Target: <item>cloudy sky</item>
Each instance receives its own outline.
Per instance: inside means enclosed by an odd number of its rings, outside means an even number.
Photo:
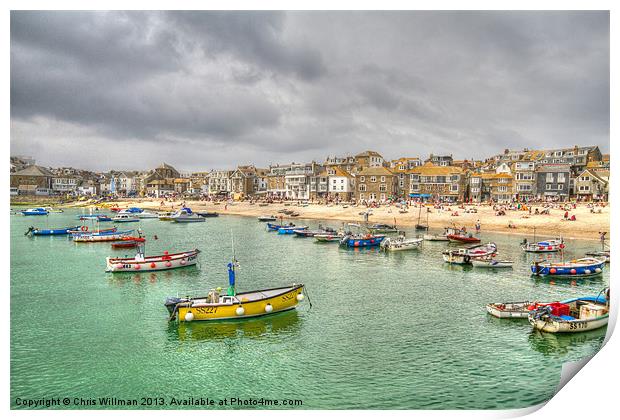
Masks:
[[[451,152],[455,158],[483,158],[507,148],[546,148],[596,144],[605,152],[609,150],[609,16],[607,12],[11,12],[11,154],[33,155],[41,165],[72,166],[97,170],[150,168],[165,160],[182,170],[202,170],[254,163],[259,167],[278,162],[323,161],[326,156],[351,154],[371,148],[389,158]]]

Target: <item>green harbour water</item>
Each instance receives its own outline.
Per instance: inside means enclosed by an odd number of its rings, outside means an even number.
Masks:
[[[591,355],[601,347],[606,329],[563,336],[534,332],[526,320],[498,320],[485,313],[486,302],[559,299],[598,294],[609,282],[609,271],[598,277],[573,281],[531,278],[528,264],[535,256],[521,252],[518,236],[481,233],[484,241],[497,242],[499,256],[517,262],[513,270],[494,270],[446,265],[440,255],[448,244],[425,242],[420,250],[386,254],[374,249],[354,251],[304,238],[270,232],[254,218],[227,216],[207,219],[204,223],[180,224],[151,220],[119,225],[119,229],[141,227],[147,238],[147,255],[200,248],[199,266],[157,273],[104,273],[106,255],[134,255],[132,250],[112,250],[109,243],[76,244],[64,237],[24,237],[27,227],[55,228],[76,225],[77,209],[33,218],[11,214],[11,344],[11,408],[23,408],[16,399],[64,398],[89,400],[110,397],[121,399],[164,398],[165,406],[137,406],[146,409],[204,408],[200,406],[170,406],[170,398],[302,399],[301,409],[502,409],[527,407],[551,398],[558,383],[562,363]],[[296,310],[251,320],[208,323],[169,323],[163,302],[167,296],[204,295],[210,288],[227,285],[227,264],[231,257],[231,232],[234,237],[236,256],[240,263],[237,285],[239,292],[304,282],[313,308],[306,299]],[[598,248],[598,242],[567,240],[567,259]],[[123,406],[71,405],[50,408],[129,408]],[[298,221],[316,228],[320,221]],[[243,405],[220,407],[215,408],[250,408]],[[338,223],[321,222],[338,228]]]

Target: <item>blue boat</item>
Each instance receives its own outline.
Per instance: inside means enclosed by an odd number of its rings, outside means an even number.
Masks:
[[[42,208],[32,208],[20,212],[25,216],[45,215],[48,215],[48,211],[46,209]]]
[[[531,266],[532,275],[539,276],[562,277],[585,277],[601,275],[605,266],[605,261],[594,258],[583,258],[566,262],[554,262],[534,261]]]
[[[134,214],[138,213],[142,213],[144,210],[140,208],[134,207],[130,207],[132,208],[125,209],[120,211],[119,213],[130,213]]]
[[[278,234],[293,234],[296,232],[294,231],[299,231],[308,229],[308,226],[303,226],[299,227],[293,226],[283,226],[278,229]]]
[[[100,222],[107,222],[112,221],[112,218],[106,215],[100,215],[97,217],[97,221]]]
[[[287,224],[289,225],[281,225],[269,223],[267,223],[267,229],[270,231],[279,231],[280,228],[292,228],[296,226],[292,223]]]
[[[340,242],[340,244],[352,248],[372,247],[379,246],[386,236],[384,235],[379,235],[366,234],[362,235],[346,235]]]
[[[134,230],[134,229],[122,231],[118,231],[115,229],[109,229],[111,230],[107,230],[99,232],[90,232],[86,231],[82,232],[72,232],[72,236],[75,237],[82,237],[86,236],[93,237],[101,236],[122,235],[127,235],[135,231]]]
[[[70,234],[70,231],[76,230],[80,228],[80,226],[75,226],[71,227],[52,229],[43,229],[31,227],[28,230],[24,235],[39,236],[63,235]]]

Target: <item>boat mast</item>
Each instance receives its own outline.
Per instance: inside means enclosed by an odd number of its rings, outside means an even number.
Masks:
[[[235,269],[237,262],[235,254],[234,243],[234,237],[231,229],[231,237],[232,255],[233,253],[232,261],[228,264],[229,286],[227,290],[227,296],[236,296],[235,285]]]

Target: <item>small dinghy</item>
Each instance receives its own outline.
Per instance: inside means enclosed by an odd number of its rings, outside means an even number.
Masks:
[[[373,233],[393,233],[398,231],[396,225],[391,225],[378,223],[372,225],[368,227],[368,230]]]
[[[322,227],[320,224],[318,230],[300,229],[295,229],[294,232],[297,236],[304,237],[314,237],[315,235],[328,234],[336,234],[336,230],[329,227]]]
[[[560,251],[565,248],[562,238],[556,238],[543,241],[535,242],[531,243],[525,238],[521,244],[522,250],[526,252],[539,253],[545,253],[556,252]]]
[[[280,228],[290,228],[295,227],[295,224],[291,223],[284,225],[286,224],[273,224],[268,222],[266,225],[267,225],[267,230],[272,231],[279,231]]]
[[[484,245],[478,245],[463,249],[449,250],[444,251],[442,254],[444,261],[448,263],[461,265],[470,264],[473,258],[480,258],[494,255],[497,250],[497,247],[495,243],[489,243]]]
[[[197,261],[197,257],[201,250],[196,249],[185,252],[170,254],[165,250],[164,255],[154,256],[144,256],[144,252],[143,247],[139,247],[138,252],[134,258],[120,258],[106,257],[106,272],[131,272],[154,271],[159,271],[185,267],[189,266],[196,265]]]
[[[531,266],[532,275],[539,276],[562,277],[587,277],[601,275],[605,266],[605,261],[590,257],[563,262],[534,261]]]
[[[49,212],[47,213],[63,213],[64,211],[65,210],[59,209],[55,209],[51,207],[45,207],[45,210]]]
[[[419,249],[423,241],[423,238],[406,239],[404,233],[395,238],[386,238],[380,243],[380,248],[385,251],[404,251],[408,250]]]
[[[464,233],[457,233],[453,234],[450,234],[446,235],[447,239],[451,242],[466,243],[476,243],[481,242],[481,239],[480,239],[476,237],[471,233],[468,234]]]
[[[278,234],[294,234],[296,230],[297,231],[302,231],[308,229],[308,226],[283,226],[278,229]]]
[[[471,258],[471,262],[474,267],[485,268],[512,268],[514,263],[513,261],[505,260],[498,260],[494,258]]]
[[[442,234],[428,234],[428,233],[423,235],[423,239],[427,241],[437,241],[448,242],[449,240],[446,235]]]
[[[44,236],[63,235],[67,235],[71,232],[76,230],[80,228],[80,226],[69,227],[52,229],[46,229],[36,228],[31,226],[25,234],[25,235],[36,236]]]
[[[277,220],[275,216],[271,215],[272,216],[259,216],[258,219],[259,222],[268,222],[275,221]]]
[[[516,318],[527,319],[530,311],[537,308],[540,305],[546,305],[546,303],[541,303],[526,301],[522,302],[493,303],[486,304],[487,312],[491,315],[500,318]]]
[[[343,239],[344,235],[340,233],[327,233],[325,234],[316,234],[314,235],[314,239],[318,242],[339,242]]]
[[[125,240],[134,230],[127,230],[125,231],[121,231],[98,233],[87,233],[72,234],[74,242],[78,243],[99,242],[105,242],[112,241]]]
[[[174,212],[159,212],[158,215],[158,219],[161,221],[172,221],[173,219]]]
[[[605,296],[575,298],[540,306],[536,309],[529,312],[528,316],[528,320],[533,327],[540,331],[551,333],[571,333],[588,331],[600,328],[608,324],[609,316],[609,290],[607,287],[603,292]]]
[[[219,213],[215,212],[197,212],[198,215],[205,218],[219,217]]]

